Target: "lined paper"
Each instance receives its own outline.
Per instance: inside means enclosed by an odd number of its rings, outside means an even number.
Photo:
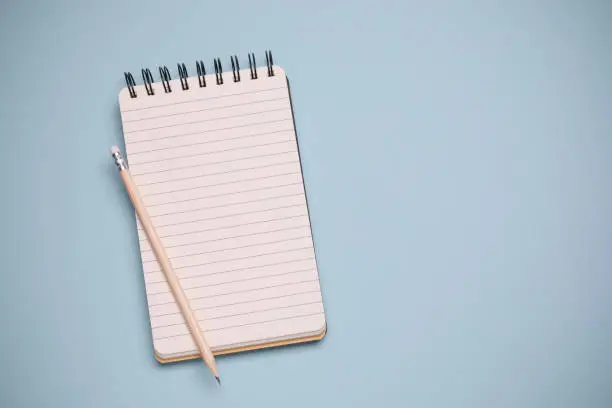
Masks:
[[[251,80],[248,69],[241,71],[241,81],[233,83],[231,74],[224,73],[224,85],[216,85],[214,75],[206,76],[207,87],[200,87],[196,77],[188,78],[189,90],[182,90],[179,80],[170,81],[172,93],[165,93],[161,83],[153,83],[154,95],[147,95],[144,86],[135,86],[138,98],[130,98],[127,88],[122,90],[119,97],[128,164],[148,211],[204,333],[213,351],[317,335],[325,330],[325,318],[287,81],[283,70],[275,65],[275,76],[268,77],[260,67],[259,78]],[[138,219],[137,228],[154,345],[157,354],[165,359],[196,354],[197,350]]]

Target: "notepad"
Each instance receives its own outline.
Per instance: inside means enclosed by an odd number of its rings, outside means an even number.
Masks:
[[[195,65],[197,75],[190,76],[185,64],[178,64],[178,78],[172,79],[168,67],[161,67],[157,82],[149,69],[142,70],[143,85],[137,85],[130,73],[125,74],[127,86],[120,91],[119,101],[127,161],[134,180],[211,349],[216,355],[322,339],[326,331],[326,322],[287,75],[282,68],[274,64],[270,53],[266,52],[266,66],[257,66],[254,54],[248,54],[249,68],[241,70],[239,58],[231,56],[232,70],[224,73],[221,60],[214,59],[214,73],[200,60]],[[140,223],[136,216],[136,225],[155,357],[163,363],[199,357],[198,352]]]

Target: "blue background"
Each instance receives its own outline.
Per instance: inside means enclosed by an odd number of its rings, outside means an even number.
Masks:
[[[2,139],[0,227],[0,407],[318,407],[322,406],[465,407],[610,407],[612,403],[612,4],[604,1],[502,1],[304,2],[235,1],[39,2],[2,1],[0,11],[0,135]],[[228,68],[230,54],[238,54],[245,67],[247,52],[255,52],[261,65],[268,47],[290,78],[329,331],[321,343],[218,358],[224,386],[219,389],[201,361],[163,366],[154,361],[132,209],[108,152],[113,143],[123,147],[118,102],[124,71],[132,71],[140,84],[140,68],[167,65],[176,78],[176,62],[183,61],[195,75],[195,61],[220,57]]]

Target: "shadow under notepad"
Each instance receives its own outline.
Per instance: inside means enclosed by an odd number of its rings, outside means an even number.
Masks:
[[[215,357],[216,361],[221,362],[230,359],[242,358],[248,355],[261,355],[265,356],[269,353],[273,353],[277,354],[282,353],[287,353],[306,352],[319,347],[323,347],[325,341],[327,336],[327,328],[320,340],[306,341],[299,343],[294,343],[283,345],[265,347],[225,354],[216,355]],[[171,361],[167,363],[162,363],[158,361],[158,365],[163,366],[173,366],[179,364],[204,364],[201,358],[195,358],[175,361]]]

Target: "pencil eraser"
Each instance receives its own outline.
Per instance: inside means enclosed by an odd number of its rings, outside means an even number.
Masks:
[[[112,146],[111,151],[112,154],[115,154],[120,152],[119,148],[116,146]]]

